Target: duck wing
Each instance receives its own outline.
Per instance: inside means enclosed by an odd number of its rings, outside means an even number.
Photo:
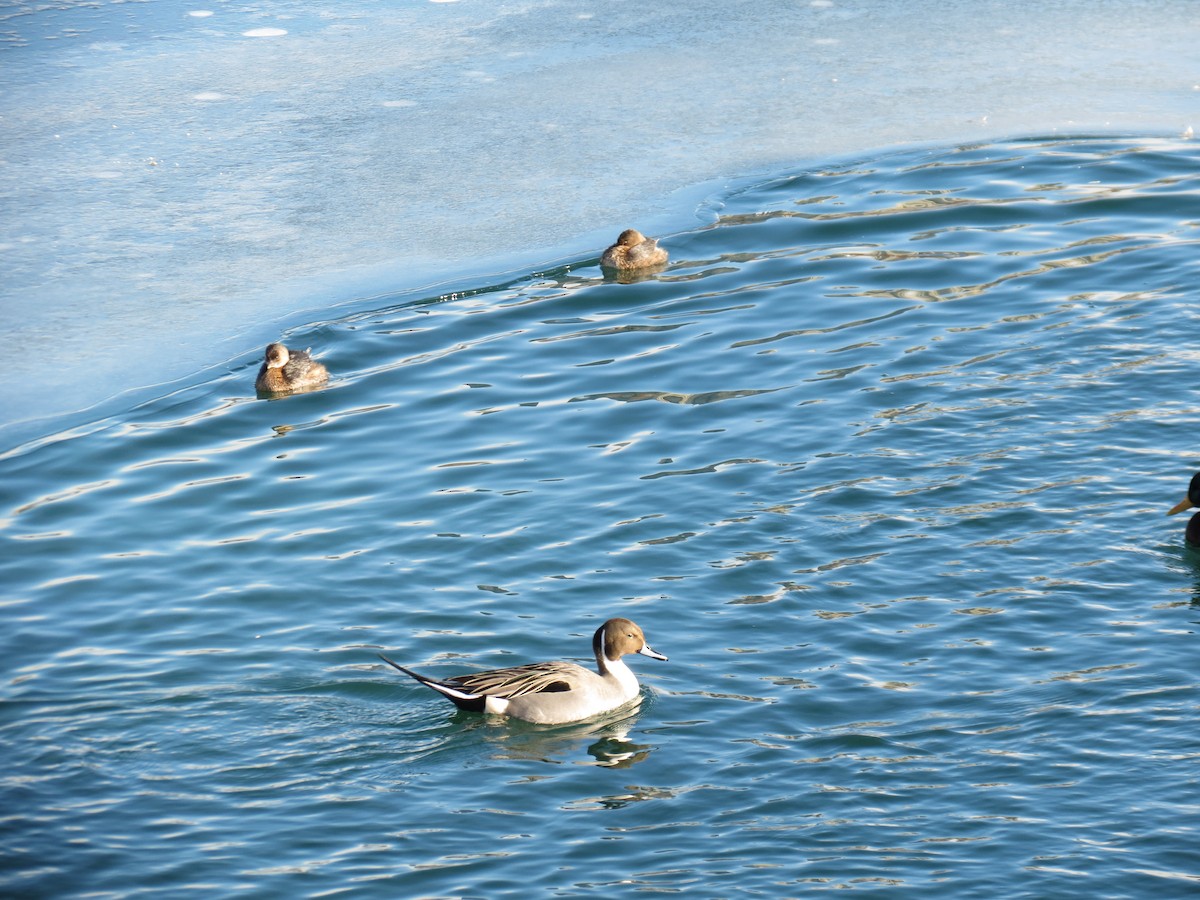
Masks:
[[[588,671],[572,662],[546,662],[462,675],[447,679],[446,682],[473,694],[494,696],[508,699],[531,694],[568,692],[579,686],[581,674]]]

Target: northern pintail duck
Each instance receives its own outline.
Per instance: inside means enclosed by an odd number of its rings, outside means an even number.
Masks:
[[[647,269],[667,264],[668,252],[659,246],[656,239],[646,237],[635,229],[627,229],[620,234],[616,243],[606,249],[599,260],[602,267],[624,272]]]
[[[312,358],[307,351],[299,350],[289,350],[284,344],[276,342],[268,345],[265,351],[264,360],[256,379],[256,390],[261,394],[284,394],[319,387],[328,381],[328,373],[326,367]]]
[[[1187,496],[1169,511],[1166,515],[1173,515],[1194,507],[1200,507],[1200,473],[1196,473],[1192,478],[1187,492]],[[1200,548],[1200,511],[1192,516],[1185,531],[1185,540],[1192,545]]]
[[[461,709],[504,715],[538,724],[556,725],[587,719],[617,708],[639,696],[639,686],[636,676],[621,658],[626,654],[637,653],[664,661],[668,658],[653,650],[647,643],[640,627],[626,618],[611,618],[597,629],[592,640],[598,673],[571,662],[560,661],[544,662],[461,675],[439,680],[420,675],[381,655],[384,661],[424,685],[444,695]]]

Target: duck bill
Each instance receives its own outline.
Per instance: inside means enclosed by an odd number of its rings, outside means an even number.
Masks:
[[[655,651],[648,645],[644,645],[638,652],[639,654],[663,661],[667,661],[668,657]]]
[[[1193,507],[1194,505],[1190,499],[1186,498],[1166,513],[1169,516],[1182,512]]]

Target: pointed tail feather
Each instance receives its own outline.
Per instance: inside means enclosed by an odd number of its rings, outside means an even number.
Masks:
[[[484,712],[486,697],[481,694],[472,694],[446,682],[441,682],[415,672],[404,667],[383,655],[378,654],[383,661],[412,678],[419,683],[445,696],[461,709],[478,712]]]
[[[417,673],[412,671],[379,653],[379,658],[401,672],[422,683],[426,683],[429,679]]]

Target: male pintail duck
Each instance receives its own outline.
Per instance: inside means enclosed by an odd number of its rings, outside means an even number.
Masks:
[[[620,234],[616,243],[605,250],[600,259],[600,266],[624,272],[646,269],[666,264],[668,257],[667,250],[658,246],[657,239],[647,238],[635,229],[627,229]]]
[[[1185,498],[1170,510],[1166,515],[1173,515],[1194,507],[1200,507],[1200,473],[1196,473],[1192,478]],[[1185,540],[1192,545],[1200,548],[1200,511],[1191,517],[1185,532]]]
[[[275,342],[266,347],[264,361],[256,378],[256,390],[261,394],[283,394],[319,387],[328,381],[328,372],[324,365],[312,359],[308,352],[301,350],[290,350],[281,343]]]
[[[639,685],[635,675],[622,659],[625,654],[637,653],[664,661],[668,658],[649,647],[640,627],[626,618],[611,618],[597,629],[592,640],[598,673],[571,662],[560,661],[544,662],[468,674],[437,680],[416,673],[381,655],[381,659],[422,684],[444,695],[461,709],[504,715],[538,724],[555,725],[587,719],[620,707],[639,695]]]

